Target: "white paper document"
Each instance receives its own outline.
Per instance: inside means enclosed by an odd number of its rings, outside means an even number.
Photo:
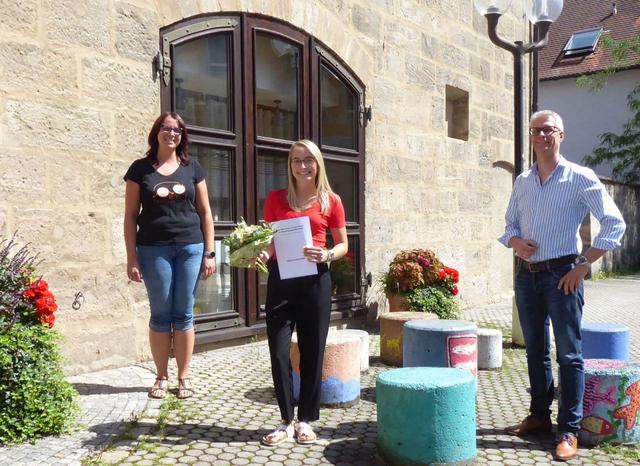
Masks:
[[[313,245],[309,217],[307,216],[295,218],[273,222],[271,222],[276,232],[274,238],[274,244],[280,276],[281,279],[285,279],[313,275],[317,275],[317,264],[309,261],[303,254],[303,247]]]

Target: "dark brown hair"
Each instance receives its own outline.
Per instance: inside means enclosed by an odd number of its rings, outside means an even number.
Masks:
[[[186,126],[182,118],[176,112],[165,112],[160,115],[157,118],[154,122],[148,136],[149,149],[146,153],[146,157],[150,159],[153,164],[158,163],[157,155],[159,146],[158,139],[158,135],[164,122],[167,117],[170,117],[174,119],[178,122],[178,126],[182,129],[180,144],[176,147],[176,153],[181,164],[184,165],[189,165],[190,161],[187,149],[189,144],[189,140]]]

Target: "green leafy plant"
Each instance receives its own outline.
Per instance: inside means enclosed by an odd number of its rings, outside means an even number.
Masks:
[[[13,239],[0,241],[0,444],[4,444],[31,441],[40,436],[65,433],[73,427],[79,410],[76,400],[77,392],[64,378],[57,343],[61,336],[53,328],[57,306],[54,295],[48,288],[48,284],[34,273],[36,258],[23,246],[14,255],[12,250],[16,245]]]
[[[459,307],[450,291],[442,286],[436,285],[427,287],[414,289],[408,295],[409,311],[420,312],[426,312],[435,314],[441,319],[456,319],[459,315]]]

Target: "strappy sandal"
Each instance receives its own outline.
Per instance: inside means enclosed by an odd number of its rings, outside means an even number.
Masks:
[[[177,399],[186,399],[192,397],[194,393],[193,389],[190,383],[189,378],[178,378],[178,388]]]
[[[298,422],[295,430],[296,440],[298,444],[305,445],[314,444],[317,440],[317,436],[310,425],[305,422]]]
[[[149,395],[148,393],[149,398],[158,399],[164,399],[168,392],[168,377],[157,377],[153,386],[149,391]]]
[[[277,426],[275,430],[268,434],[262,437],[261,444],[268,446],[275,446],[280,444],[285,441],[294,437],[294,422],[287,424],[283,420],[282,423]]]

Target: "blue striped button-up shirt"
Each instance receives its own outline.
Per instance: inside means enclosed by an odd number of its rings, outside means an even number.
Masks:
[[[506,226],[504,235],[499,238],[500,242],[508,247],[509,240],[515,236],[538,243],[537,251],[528,259],[532,262],[538,262],[581,252],[582,247],[579,231],[582,222],[589,210],[601,225],[600,231],[592,242],[592,247],[609,251],[620,246],[626,226],[619,210],[601,182],[591,169],[572,163],[560,156],[560,161],[545,183],[541,184],[536,164],[516,178],[506,214]]]

